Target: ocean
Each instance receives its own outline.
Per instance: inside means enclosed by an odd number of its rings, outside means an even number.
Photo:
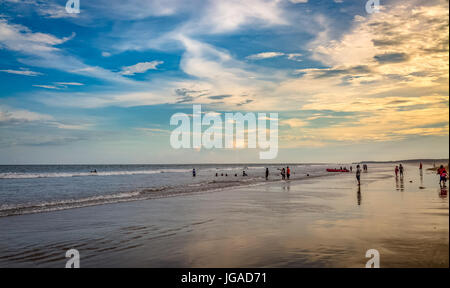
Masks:
[[[203,193],[232,186],[255,185],[265,182],[265,168],[268,167],[270,171],[269,181],[279,181],[281,178],[279,170],[283,165],[245,164],[204,164],[202,165],[4,165],[0,166],[0,217],[59,210],[105,204],[145,199],[166,197],[190,193]],[[326,166],[322,164],[294,164],[290,166],[292,172],[291,179],[297,179],[324,175]],[[192,168],[196,169],[196,177],[192,176]],[[248,176],[242,176],[244,169]],[[97,173],[90,173],[96,169]]]

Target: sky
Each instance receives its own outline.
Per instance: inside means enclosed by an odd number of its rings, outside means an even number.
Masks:
[[[167,0],[163,1],[141,0],[80,0],[80,14],[70,14],[65,11],[66,0],[0,0],[0,164],[57,164],[200,163],[259,163],[259,149],[173,149],[170,144],[170,117],[177,112],[192,113],[192,104],[201,104],[204,112],[279,113],[279,153],[271,162],[307,163],[330,162],[377,161],[424,158],[449,158],[449,1],[411,1],[381,0],[379,13],[367,13],[364,0],[221,0]]]

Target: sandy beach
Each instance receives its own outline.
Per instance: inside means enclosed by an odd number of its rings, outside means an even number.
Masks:
[[[181,196],[87,207],[68,210],[0,218],[0,267],[64,267],[66,262],[65,253],[69,248],[79,249],[81,267],[365,267],[367,249],[377,249],[380,253],[380,267],[449,267],[449,210],[447,190],[439,188],[437,176],[425,166],[421,177],[417,165],[407,165],[404,180],[395,179],[392,164],[369,164],[369,172],[362,174],[362,184],[359,190],[353,173],[343,173],[304,180],[272,182]]]

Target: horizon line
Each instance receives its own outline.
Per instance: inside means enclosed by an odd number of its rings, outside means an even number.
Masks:
[[[429,161],[449,161],[449,157],[445,158],[417,158],[413,159],[391,160],[381,160],[383,161],[375,160],[358,161],[346,162],[285,162],[266,162],[262,163],[252,162],[244,162],[222,163],[160,163],[54,163],[14,164],[0,164],[0,166],[34,166],[45,165],[49,166],[62,165],[77,165],[81,166],[94,165],[117,165],[115,166],[124,165],[186,165],[184,166],[193,165],[277,165],[275,164],[284,165],[315,165],[338,164],[350,164],[373,163],[385,163],[406,162]]]

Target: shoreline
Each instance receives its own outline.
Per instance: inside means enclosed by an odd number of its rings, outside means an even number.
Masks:
[[[337,176],[334,174],[325,174],[321,175],[317,175],[303,176],[287,180],[275,179],[264,180],[264,177],[248,179],[250,181],[216,181],[202,182],[195,184],[188,185],[188,190],[185,185],[181,185],[172,187],[150,188],[143,188],[138,191],[134,191],[84,198],[69,200],[56,201],[48,203],[40,203],[21,207],[20,205],[10,208],[0,208],[0,218],[50,212],[104,205],[136,201],[148,200],[199,194],[206,193],[212,193],[223,190],[241,187],[254,186],[280,182],[295,181],[301,181],[307,179],[311,179],[323,177]]]

